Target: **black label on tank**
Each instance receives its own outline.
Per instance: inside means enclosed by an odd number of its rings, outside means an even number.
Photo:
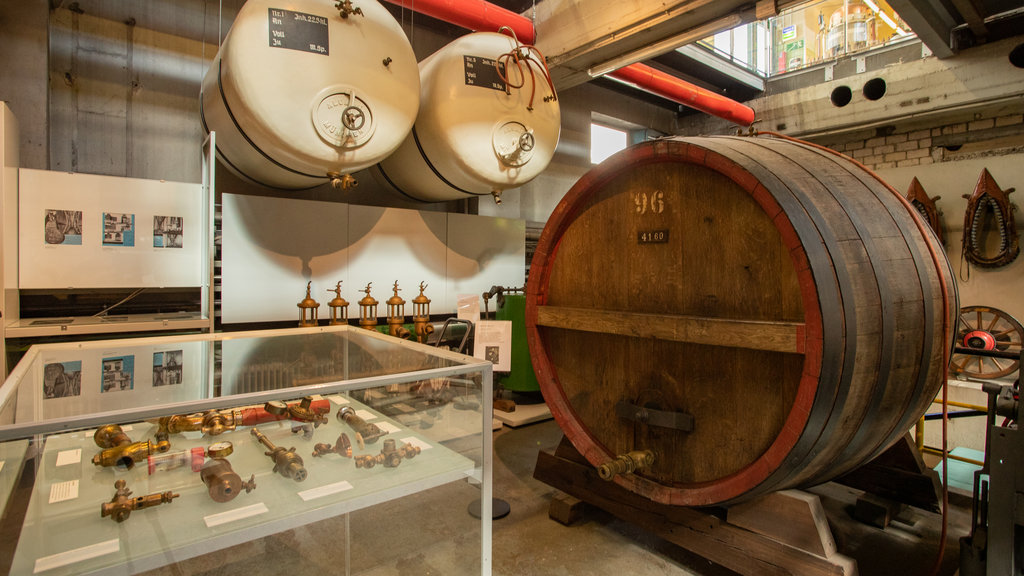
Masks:
[[[327,17],[280,9],[268,9],[269,17],[269,46],[274,47],[308,52],[325,55],[329,55],[329,42],[328,21]]]
[[[466,85],[483,87],[501,91],[506,91],[506,83],[502,78],[505,74],[505,68],[503,64],[497,63],[494,59],[472,56],[464,56],[465,80]]]
[[[657,229],[659,230],[638,231],[638,244],[654,244],[667,243],[669,238],[669,229]]]

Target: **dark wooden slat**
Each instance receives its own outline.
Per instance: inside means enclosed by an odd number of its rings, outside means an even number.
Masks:
[[[600,480],[595,470],[591,467],[541,451],[534,472],[534,478],[649,531],[664,539],[739,573],[763,576],[782,576],[796,574],[811,576],[848,576],[856,573],[856,565],[852,559],[840,555],[824,558],[727,523],[714,514],[685,507],[659,505],[649,501],[612,483]]]
[[[799,333],[804,327],[803,323],[736,320],[704,317],[668,315],[541,305],[538,309],[537,325],[592,332],[720,346],[789,353],[800,353]]]

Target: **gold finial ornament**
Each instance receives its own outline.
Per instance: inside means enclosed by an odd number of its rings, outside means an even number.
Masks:
[[[378,301],[370,295],[372,282],[367,284],[366,288],[362,291],[367,295],[359,300],[358,304],[360,308],[360,315],[359,324],[361,327],[372,331],[377,324],[377,309]]]
[[[341,287],[342,281],[338,281],[335,289],[326,291],[335,293],[335,297],[328,302],[330,309],[330,325],[338,325],[347,324],[348,319],[347,312],[349,304],[346,300],[341,297]]]
[[[434,332],[434,327],[429,323],[430,309],[429,309],[431,300],[425,296],[424,292],[427,285],[425,282],[421,282],[419,286],[420,293],[412,300],[413,306],[413,319],[415,335],[417,342],[421,343],[425,343],[429,335]]]
[[[297,305],[300,310],[300,318],[299,327],[314,327],[318,325],[318,309],[320,304],[311,297],[311,280],[307,284],[305,298],[300,301]]]

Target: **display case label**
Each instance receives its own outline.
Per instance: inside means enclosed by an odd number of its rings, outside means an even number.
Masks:
[[[330,401],[338,405],[348,404],[350,400],[346,397],[338,395],[334,395],[329,397]]]
[[[379,417],[375,414],[363,409],[355,410],[355,414],[360,418],[366,421],[370,421]]]
[[[352,489],[352,485],[347,481],[339,482],[303,491],[297,493],[302,500],[307,501],[319,498]]]
[[[433,446],[417,437],[409,437],[401,439],[403,443],[418,447],[423,451],[431,449]]]
[[[49,501],[50,504],[74,499],[78,498],[79,492],[79,479],[56,483],[51,485]]]
[[[82,450],[80,449],[66,450],[60,451],[57,455],[56,462],[56,466],[63,466],[77,464],[81,461]]]
[[[388,422],[380,422],[376,424],[380,429],[388,433],[394,433],[400,430],[397,426]]]
[[[119,539],[113,539],[88,546],[64,552],[44,557],[38,558],[35,563],[33,573],[39,573],[104,555],[114,553],[119,551]]]
[[[261,502],[256,504],[225,512],[211,515],[204,517],[205,524],[209,528],[258,515],[265,513],[269,511],[265,504]]]
[[[268,12],[269,24],[269,46],[273,48],[279,48],[309,52],[314,54],[329,55],[329,40],[328,19],[325,17],[282,9],[269,8]]]
[[[506,82],[502,79],[505,75],[505,68],[503,64],[497,62],[493,59],[475,56],[464,55],[465,84],[469,86],[477,86],[507,92]]]

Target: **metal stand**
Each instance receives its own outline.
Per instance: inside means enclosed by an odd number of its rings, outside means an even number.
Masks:
[[[1019,429],[1019,423],[1024,421],[1024,403],[1019,401],[1019,380],[1012,386],[985,382],[982,386],[988,396],[985,461],[983,467],[974,473],[974,481],[971,534],[960,539],[960,575],[965,576],[997,576],[1022,573],[1024,569],[1024,509],[1021,504],[1024,491],[1024,432]],[[958,352],[1024,361],[1024,351],[1017,353],[956,348]],[[1006,418],[1002,426],[996,423],[996,417]]]

